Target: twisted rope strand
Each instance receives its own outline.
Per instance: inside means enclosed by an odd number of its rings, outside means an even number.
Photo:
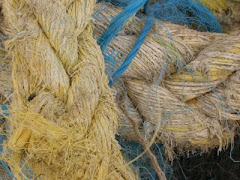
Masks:
[[[63,1],[35,0],[17,1],[3,1],[6,34],[11,35],[22,33],[24,35],[11,38],[4,43],[11,54],[13,59],[13,81],[14,93],[12,98],[10,124],[9,143],[4,145],[4,154],[0,157],[6,161],[17,179],[34,178],[39,177],[45,179],[107,179],[136,179],[135,175],[130,168],[124,166],[124,162],[119,147],[114,137],[117,127],[117,114],[105,72],[104,63],[101,51],[92,35],[90,21],[96,2],[92,0],[84,1],[73,0]]]

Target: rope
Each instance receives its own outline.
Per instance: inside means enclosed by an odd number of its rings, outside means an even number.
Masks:
[[[229,102],[228,107],[224,101],[226,98],[219,97],[224,93],[218,94],[217,88],[224,82],[231,80],[239,70],[240,54],[240,36],[229,36],[225,34],[205,33],[195,31],[176,25],[156,21],[154,28],[155,32],[151,32],[147,37],[136,56],[127,70],[122,76],[127,92],[125,96],[120,87],[116,86],[120,90],[117,100],[120,115],[119,124],[122,125],[122,129],[127,129],[127,133],[120,134],[129,139],[136,140],[131,131],[130,124],[126,122],[126,118],[129,117],[139,124],[145,124],[141,128],[150,138],[156,127],[160,122],[160,129],[156,141],[163,143],[169,158],[173,159],[175,155],[174,148],[176,146],[179,152],[191,151],[197,149],[208,150],[209,147],[214,147],[218,146],[220,150],[230,142],[234,135],[236,126],[240,126],[234,120],[239,119],[237,111],[240,103],[236,104],[238,96]],[[144,25],[140,20],[135,17],[135,22],[127,23],[121,32],[121,35],[116,37],[109,45],[109,54],[111,54],[111,49],[118,51],[120,57],[126,57],[134,44],[137,34],[140,34],[141,29]],[[99,15],[103,22],[96,21],[95,25],[97,30],[102,31],[107,28],[111,18],[118,14],[117,7],[105,4],[106,7],[100,9]],[[207,103],[200,103],[199,98],[203,98],[207,94]],[[158,27],[160,25],[170,31],[166,33]],[[234,87],[238,87],[238,81],[231,81]],[[222,91],[228,95],[227,89],[223,88]],[[213,107],[217,100],[219,105]],[[129,31],[134,28],[133,32]],[[171,33],[171,37],[167,36]],[[230,111],[230,106],[233,107]]]
[[[3,146],[4,151],[1,157],[9,166],[17,179],[39,178],[44,179],[136,179],[135,175],[130,168],[126,167],[121,154],[119,146],[115,139],[117,124],[117,116],[115,107],[104,69],[104,64],[100,49],[92,35],[92,29],[90,23],[91,16],[95,6],[95,0],[83,1],[50,1],[46,0],[22,1],[7,0],[2,2],[6,31],[6,35],[12,37],[5,42],[6,47],[11,55],[13,63],[12,71],[14,92],[10,111],[11,115],[8,119],[10,126],[7,143]],[[13,36],[19,34],[21,36]]]
[[[110,24],[108,28],[98,39],[98,44],[100,45],[102,52],[104,52],[110,42],[122,28],[127,19],[138,11],[144,6],[142,5],[147,5],[149,2],[149,0],[145,0],[139,1],[131,0],[125,9],[115,17],[113,19]],[[152,17],[149,17],[146,22],[146,24],[139,37],[135,44],[134,48],[132,50],[126,58],[122,65],[114,72],[113,76],[109,79],[109,84],[111,88],[114,83],[118,80],[118,79],[127,69],[130,64],[137,53],[142,44],[145,40],[147,34],[148,34],[151,29],[151,25],[153,24],[153,20]],[[108,58],[105,54],[105,61],[108,61]]]
[[[113,75],[112,77],[113,81],[110,79],[110,83],[109,81],[110,87],[117,82],[118,78],[120,78],[125,71],[127,70],[135,56],[136,56],[141,46],[144,42],[148,33],[150,32],[153,24],[154,20],[152,16],[153,15],[149,15],[146,21],[146,23],[139,36],[135,43],[135,44],[133,48],[128,55],[125,60],[122,64],[116,71]],[[145,8],[147,12],[148,10],[147,14],[153,14],[152,10],[150,10],[149,3],[149,1],[147,1],[146,5],[145,3]]]
[[[123,2],[123,4],[117,1],[111,2],[114,4],[126,5],[123,11],[114,17],[106,30],[98,39],[98,43],[101,47],[102,52],[105,52],[106,49],[110,42],[117,34],[122,28],[127,19],[138,11],[144,5],[147,16],[146,20],[146,24],[139,36],[134,46],[129,54],[126,58],[122,65],[115,71],[109,79],[109,84],[111,88],[127,69],[138,52],[141,46],[145,40],[147,35],[150,31],[155,17],[161,18],[164,21],[170,21],[172,22],[186,24],[190,22],[189,26],[196,24],[199,26],[198,29],[203,28],[210,31],[215,32],[221,32],[221,28],[218,22],[208,9],[199,2],[193,2],[190,0],[184,1],[170,1],[164,2],[161,6],[158,2],[150,5],[150,0],[136,1],[132,0],[127,3]],[[106,63],[110,63],[106,61],[111,61],[111,58],[105,54],[105,59]],[[189,13],[194,14],[191,23],[188,15]],[[181,12],[177,9],[185,9],[187,8],[186,12]],[[194,19],[198,19],[200,20],[195,22]],[[169,13],[171,14],[166,14],[166,12],[171,12]],[[176,14],[171,13],[172,12]]]

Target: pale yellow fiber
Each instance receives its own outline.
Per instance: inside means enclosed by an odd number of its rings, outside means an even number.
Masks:
[[[8,137],[8,142],[4,144],[4,152],[0,159],[6,161],[17,179],[31,178],[51,180],[58,179],[67,179],[71,180],[78,179],[84,180],[95,179],[99,180],[112,179],[135,179],[136,175],[129,166],[126,166],[121,154],[119,145],[115,139],[117,127],[117,112],[105,72],[104,60],[101,51],[92,35],[91,18],[97,0],[80,1],[76,0],[3,0],[4,27],[6,35],[13,37],[5,41],[5,47],[8,51],[12,59],[12,68],[13,92],[10,110],[11,115],[8,121],[10,125]],[[32,175],[28,174],[31,169]]]

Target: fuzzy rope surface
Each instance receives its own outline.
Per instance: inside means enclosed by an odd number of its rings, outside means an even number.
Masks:
[[[205,33],[194,31],[178,25],[174,25],[157,21],[152,33],[148,35],[138,54],[133,61],[127,71],[123,74],[123,78],[125,89],[117,86],[118,92],[116,95],[117,103],[119,107],[119,121],[123,128],[122,133],[127,126],[126,133],[126,138],[136,140],[132,129],[130,123],[127,122],[127,116],[135,120],[143,131],[148,134],[150,139],[153,132],[160,131],[156,140],[162,142],[167,151],[171,160],[173,157],[173,151],[174,147],[181,151],[187,151],[197,149],[208,150],[208,148],[218,146],[220,150],[229,143],[234,134],[235,128],[239,124],[232,120],[239,120],[240,116],[237,112],[240,106],[238,92],[226,90],[226,86],[220,86],[225,82],[230,81],[231,86],[235,87],[239,87],[239,82],[235,80],[238,76],[238,72],[240,69],[240,36],[230,36],[226,34]],[[111,43],[108,50],[110,54],[118,51],[116,58],[120,57],[124,60],[140,32],[143,23],[136,16],[126,22],[125,27]],[[114,17],[122,10],[109,4],[99,6],[98,18],[104,20],[95,22],[97,36],[105,30],[111,20],[111,17]],[[222,87],[222,94],[218,89]],[[231,97],[226,103],[227,97]],[[160,127],[157,131],[155,127]],[[167,32],[163,30],[167,28]]]
[[[118,108],[118,113],[119,117],[118,122],[120,126],[118,132],[126,138],[136,140],[137,138],[132,126],[126,119],[128,117],[135,121],[142,133],[147,132],[149,140],[160,120],[165,119],[159,128],[159,133],[156,141],[164,144],[170,158],[173,158],[173,148],[176,147],[180,151],[189,151],[198,148],[205,150],[216,146],[220,149],[229,143],[231,134],[233,137],[235,127],[239,125],[234,122],[240,118],[237,112],[239,108],[239,44],[239,36],[230,36],[226,34],[202,33],[174,24],[158,22],[154,26],[153,31],[147,38],[128,70],[124,73],[123,78],[126,90],[118,84],[117,89],[112,88]],[[126,23],[127,26],[120,33],[125,35],[117,37],[110,45],[110,49],[117,50],[123,57],[127,55],[137,38],[140,31],[144,24],[135,17],[133,17],[136,21],[130,21]],[[116,16],[121,10],[110,5],[104,6],[100,6],[100,15],[95,22],[95,29],[97,36],[106,29],[112,17]],[[164,65],[166,69],[163,73],[163,83],[155,84]],[[34,108],[40,109],[34,93],[29,95],[32,102],[36,103]],[[43,105],[46,112],[56,105],[53,104]],[[230,135],[226,125],[226,117],[228,118],[231,132]],[[74,68],[66,70],[67,74],[76,73]],[[188,65],[189,69],[184,69],[184,67],[176,68],[181,64]],[[187,70],[190,70],[199,74],[194,76]],[[142,125],[150,127],[146,130]],[[55,110],[50,117],[54,116]],[[217,92],[212,91],[213,87]],[[168,29],[168,33],[163,29]],[[43,99],[40,95],[38,99]],[[218,100],[221,96],[222,101]]]
[[[4,151],[0,158],[7,162],[17,179],[35,178],[48,179],[136,179],[135,175],[130,168],[126,167],[120,152],[120,148],[114,137],[117,129],[117,114],[113,99],[104,70],[105,70],[103,58],[101,51],[92,35],[92,30],[90,21],[95,5],[95,0],[80,1],[76,0],[59,0],[55,1],[43,0],[16,0],[3,0],[3,6],[5,34],[12,37],[5,42],[5,46],[11,55],[13,63],[12,76],[14,92],[12,96],[11,113],[9,120],[10,125],[9,142],[4,144]]]
[[[238,40],[238,36],[230,36],[226,34],[209,33],[197,32],[181,26],[170,23],[163,23],[159,21],[153,26],[153,32],[149,35],[129,68],[123,75],[127,89],[122,89],[119,85],[117,88],[117,93],[114,87],[112,90],[118,105],[118,122],[119,126],[118,133],[128,139],[136,140],[136,136],[133,130],[132,124],[126,120],[128,116],[136,121],[142,132],[147,130],[142,128],[142,124],[153,127],[146,131],[151,133],[153,128],[160,122],[156,119],[161,119],[178,107],[178,111],[182,109],[184,113],[175,114],[160,127],[160,134],[156,141],[165,144],[169,152],[169,156],[172,157],[172,147],[176,146],[179,151],[188,151],[197,148],[206,149],[220,145],[220,149],[229,142],[229,133],[225,123],[225,117],[227,116],[229,120],[239,120],[239,115],[235,112],[239,108],[238,85],[238,73],[234,73],[239,68],[238,61],[239,57],[238,46],[230,43]],[[117,37],[111,44],[110,48],[119,51],[122,57],[128,54],[144,24],[134,17],[130,21],[126,23],[126,27],[119,33],[126,35]],[[94,28],[97,36],[106,29],[112,17],[116,16],[122,10],[111,5],[100,5],[97,7],[98,14]],[[203,54],[214,55],[206,58],[206,62],[200,71],[208,73],[204,76],[193,76],[187,72],[184,75],[182,70],[175,73],[180,62],[183,64],[197,64],[191,67],[199,67],[197,63],[202,61],[201,57],[206,56]],[[209,53],[216,46],[233,46],[233,52],[228,53],[226,48],[218,47],[223,52],[213,53]],[[154,83],[158,78],[163,66],[166,66],[162,76],[164,79],[164,86],[159,86]],[[220,67],[220,73],[216,74],[203,70],[209,67]],[[232,132],[234,132],[235,122],[230,121]],[[211,92],[212,85],[217,87],[215,92]],[[228,55],[225,60],[221,57],[224,53]],[[231,104],[222,106],[222,102],[228,102]],[[221,102],[216,94],[216,91],[220,97],[223,97]],[[183,78],[175,82],[173,78]],[[195,107],[191,113],[189,106]],[[191,82],[196,90],[192,91]],[[207,83],[207,78],[214,81]],[[182,99],[183,92],[186,96]],[[208,51],[208,47],[214,47]],[[171,102],[175,102],[175,107]],[[127,97],[126,95],[125,90],[127,90]],[[231,64],[235,61],[235,65]],[[166,103],[162,107],[163,102]],[[138,108],[142,106],[142,110]],[[188,93],[185,92],[189,89]]]

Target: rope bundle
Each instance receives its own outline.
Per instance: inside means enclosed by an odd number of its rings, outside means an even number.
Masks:
[[[142,133],[143,137],[149,141],[157,135],[155,142],[164,144],[169,159],[174,159],[174,146],[181,152],[191,151],[198,148],[205,150],[217,146],[221,149],[228,145],[235,133],[235,129],[238,125],[240,105],[239,87],[240,53],[240,36],[231,36],[226,34],[206,33],[194,31],[185,27],[166,22],[157,21],[129,68],[123,75],[123,80],[110,90],[107,84],[103,59],[100,49],[92,36],[92,30],[90,20],[96,3],[92,0],[84,2],[71,0],[50,2],[46,0],[22,1],[4,1],[3,5],[5,20],[5,34],[11,37],[4,43],[13,60],[12,72],[14,92],[12,96],[10,126],[10,131],[8,135],[9,142],[4,145],[4,154],[0,157],[8,163],[16,178],[71,179],[135,179],[135,175],[125,164],[121,156],[119,147],[114,138],[117,128],[117,112],[119,128],[117,132],[127,139],[138,140],[135,130],[128,119],[132,120]],[[117,60],[126,57],[145,24],[134,16],[116,38],[112,41],[108,50],[110,54],[117,51],[116,61],[118,67],[122,62]],[[96,8],[99,13],[94,25],[95,36],[99,37],[109,24],[110,20],[122,10],[109,4],[101,4]],[[0,72],[0,78],[4,86],[0,90],[0,94],[8,94],[10,84],[6,85],[2,79],[9,83],[9,62],[6,62],[6,68]],[[221,4],[224,1],[213,1]],[[0,53],[5,54],[1,49]],[[114,104],[114,98],[117,109]]]

